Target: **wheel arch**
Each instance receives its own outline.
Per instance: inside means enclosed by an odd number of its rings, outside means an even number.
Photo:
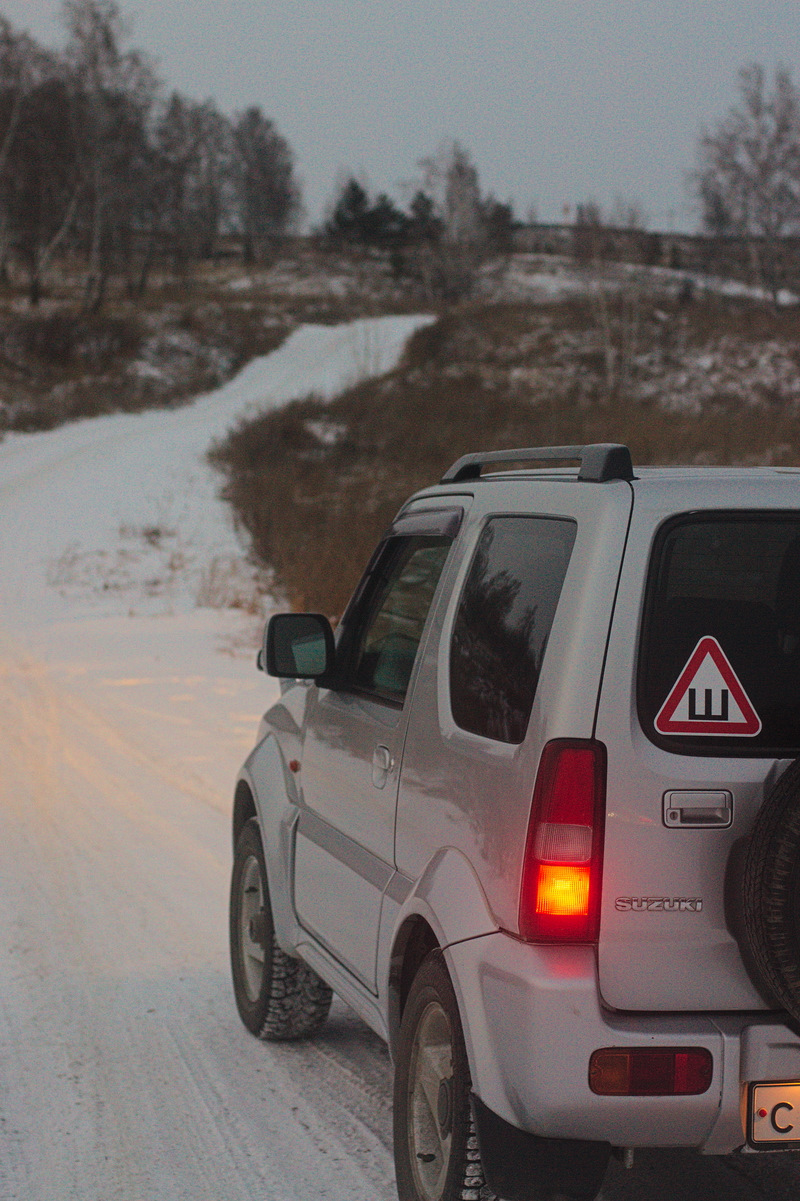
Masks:
[[[433,950],[445,951],[449,945],[496,931],[497,925],[476,872],[464,854],[451,846],[437,851],[399,909],[387,967],[387,1022],[390,1050],[394,1054],[406,999],[415,975],[425,957]],[[470,1014],[466,1011],[459,981],[453,980],[465,1029],[469,1026]]]
[[[280,947],[289,954],[296,954],[299,929],[293,905],[291,860],[299,801],[295,781],[276,738],[270,734],[261,740],[244,764],[235,788],[232,820],[234,843],[248,819],[254,816],[258,819],[264,853],[276,939]]]
[[[237,783],[234,796],[232,823],[232,838],[234,851],[242,830],[247,821],[251,818],[257,816],[256,806],[251,788],[247,780],[240,778]]]
[[[430,924],[420,913],[414,913],[406,918],[398,930],[390,959],[388,986],[388,1023],[390,1053],[395,1057],[404,1008],[414,979],[422,963],[431,952],[441,947]]]

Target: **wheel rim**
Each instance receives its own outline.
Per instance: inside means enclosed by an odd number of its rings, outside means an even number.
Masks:
[[[263,945],[252,937],[250,930],[252,920],[259,916],[263,908],[263,893],[260,866],[256,857],[252,855],[246,859],[241,876],[241,886],[239,912],[239,936],[245,991],[250,1002],[255,1003],[261,995],[265,960],[265,951]]]
[[[417,1026],[412,1048],[408,1084],[409,1099],[408,1114],[409,1157],[417,1190],[423,1201],[437,1201],[442,1196],[450,1162],[452,1139],[453,1062],[451,1025],[448,1016],[438,1001],[431,1001],[424,1010]]]

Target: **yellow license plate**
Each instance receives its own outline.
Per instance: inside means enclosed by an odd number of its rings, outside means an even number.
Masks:
[[[751,1146],[758,1149],[800,1147],[800,1081],[752,1083],[749,1088],[748,1123],[748,1141]]]

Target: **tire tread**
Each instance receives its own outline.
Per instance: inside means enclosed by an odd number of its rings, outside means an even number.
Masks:
[[[258,820],[254,817],[246,822],[237,840],[231,884],[230,909],[230,949],[234,993],[238,1009],[244,1025],[259,1039],[271,1041],[285,1041],[309,1038],[316,1034],[327,1018],[332,1000],[332,990],[310,967],[281,948],[275,936],[270,903],[265,859]],[[254,1003],[248,996],[241,977],[239,941],[239,919],[241,899],[238,892],[243,861],[254,854],[259,864],[264,909],[269,921],[269,931],[264,943],[264,973],[260,995]]]
[[[800,881],[800,759],[794,761],[778,780],[763,804],[756,820],[746,857],[743,878],[743,907],[745,932],[752,963],[771,996],[800,1022],[800,932],[797,928],[798,906],[797,888]]]
[[[454,1113],[461,1116],[465,1129],[454,1148],[455,1157],[441,1201],[498,1201],[495,1194],[487,1187],[483,1171],[475,1126],[470,1104],[471,1082],[456,998],[441,952],[437,950],[430,953],[422,963],[411,987],[402,1021],[395,1081],[394,1112],[394,1147],[400,1201],[420,1201],[407,1160],[406,1107],[405,1099],[406,1081],[401,1060],[413,1037],[415,1009],[419,998],[435,994],[449,1015],[453,1035],[453,1056],[460,1082],[459,1095],[454,1100]]]

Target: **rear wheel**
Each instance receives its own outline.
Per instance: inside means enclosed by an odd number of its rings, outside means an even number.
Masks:
[[[235,848],[230,897],[229,924],[231,963],[235,1000],[244,1025],[258,1038],[274,1040],[287,1040],[311,1037],[326,1020],[332,999],[331,989],[307,965],[285,953],[276,942],[269,896],[265,862],[258,820],[252,817],[243,827]]]
[[[476,1201],[495,1197],[485,1184],[476,1135],[470,1108],[470,1076],[455,994],[441,955],[436,951],[425,959],[412,985],[403,1016],[399,1040],[394,1089],[394,1148],[399,1201]]]

